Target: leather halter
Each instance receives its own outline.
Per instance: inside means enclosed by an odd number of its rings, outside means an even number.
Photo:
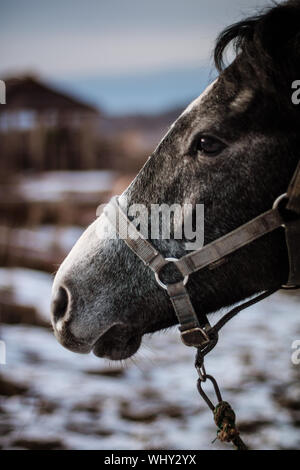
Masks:
[[[137,229],[119,205],[117,196],[113,198],[105,208],[104,213],[118,233],[127,234],[124,240],[128,247],[153,271],[159,286],[167,291],[178,319],[182,340],[186,345],[197,347],[203,358],[217,343],[219,329],[238,312],[275,292],[278,288],[263,293],[235,308],[228,313],[215,325],[211,326],[206,316],[201,324],[192,305],[186,286],[190,275],[204,268],[219,262],[232,253],[280,227],[284,227],[285,230],[289,261],[289,276],[286,284],[283,288],[297,288],[300,284],[300,161],[287,191],[288,192],[278,198],[271,209],[209,244],[178,259],[164,257]],[[160,275],[163,268],[169,263],[173,263],[181,275],[183,280],[174,283],[164,284],[161,280]],[[281,207],[285,201],[284,208]]]

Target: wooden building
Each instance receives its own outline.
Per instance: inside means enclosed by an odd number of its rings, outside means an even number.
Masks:
[[[25,170],[40,171],[67,169],[84,169],[97,168],[96,146],[95,139],[98,133],[99,119],[99,112],[96,108],[50,86],[31,76],[5,79],[6,89],[6,104],[0,105],[0,153],[1,157],[0,168],[5,172],[17,172]]]

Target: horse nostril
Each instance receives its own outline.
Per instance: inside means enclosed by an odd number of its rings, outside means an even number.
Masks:
[[[67,310],[68,304],[68,295],[66,290],[64,287],[60,287],[57,293],[52,302],[52,311],[55,322],[56,322],[60,319],[63,318]]]

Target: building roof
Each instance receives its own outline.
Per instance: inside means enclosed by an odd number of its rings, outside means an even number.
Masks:
[[[10,78],[4,80],[6,85],[6,105],[0,105],[0,112],[10,110],[27,109],[39,111],[48,111],[52,110],[61,111],[75,111],[98,114],[99,111],[94,107],[82,101],[63,92],[61,92],[40,81],[36,78],[31,76],[24,76],[26,77]]]

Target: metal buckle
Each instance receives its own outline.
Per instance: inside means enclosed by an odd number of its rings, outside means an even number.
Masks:
[[[205,330],[200,327],[195,327],[190,329],[182,331],[180,327],[181,336],[182,342],[187,346],[202,347],[209,343],[210,339]]]
[[[160,280],[159,275],[160,269],[162,269],[166,264],[160,268],[159,271],[155,272],[155,278],[159,286],[166,290],[168,289],[168,285],[165,284]],[[189,277],[189,275],[185,275],[187,276],[184,276],[182,282],[184,286],[187,284]],[[167,264],[170,262],[175,262],[179,260],[176,258],[166,258],[164,259],[168,262]],[[177,266],[177,270],[180,272],[178,268]]]

